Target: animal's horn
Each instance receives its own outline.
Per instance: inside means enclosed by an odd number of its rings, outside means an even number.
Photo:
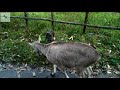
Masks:
[[[32,43],[27,43],[31,46],[32,46]]]

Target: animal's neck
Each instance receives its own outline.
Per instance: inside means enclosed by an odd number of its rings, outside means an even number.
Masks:
[[[47,52],[48,47],[47,49],[47,45],[40,43],[39,44],[39,48],[38,48],[45,56]]]

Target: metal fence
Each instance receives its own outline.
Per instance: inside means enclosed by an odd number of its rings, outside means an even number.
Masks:
[[[100,26],[87,24],[88,20],[89,12],[85,12],[85,16],[84,23],[72,22],[62,21],[54,20],[54,12],[50,12],[51,14],[51,19],[45,18],[33,18],[29,17],[29,13],[28,12],[24,12],[24,16],[12,16],[9,18],[14,18],[25,19],[26,25],[27,28],[28,26],[28,21],[31,20],[39,20],[50,21],[52,26],[53,31],[55,26],[54,23],[61,23],[75,25],[79,25],[83,26],[83,33],[85,33],[86,29],[86,27],[99,28],[107,29],[120,30],[120,27],[104,26]]]

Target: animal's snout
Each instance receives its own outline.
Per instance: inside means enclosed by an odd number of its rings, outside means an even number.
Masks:
[[[33,43],[29,43],[28,41],[28,44],[35,50],[32,50],[38,54],[38,55],[42,55],[42,53],[35,47]]]

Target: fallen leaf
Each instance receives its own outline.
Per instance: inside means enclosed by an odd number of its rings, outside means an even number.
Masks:
[[[120,75],[120,72],[118,71],[114,71],[115,74]]]
[[[64,38],[61,38],[61,40],[64,40]]]
[[[72,35],[69,39],[68,37],[69,40],[73,40],[74,37]]]
[[[111,50],[108,50],[108,54],[112,53],[111,52]]]
[[[27,63],[26,62],[25,67],[27,67]]]
[[[111,69],[110,65],[107,65],[107,69]]]
[[[107,74],[111,74],[113,73],[109,70],[107,70]]]
[[[114,45],[113,43],[113,47],[117,47]]]
[[[97,44],[99,45],[102,44],[98,42]]]

